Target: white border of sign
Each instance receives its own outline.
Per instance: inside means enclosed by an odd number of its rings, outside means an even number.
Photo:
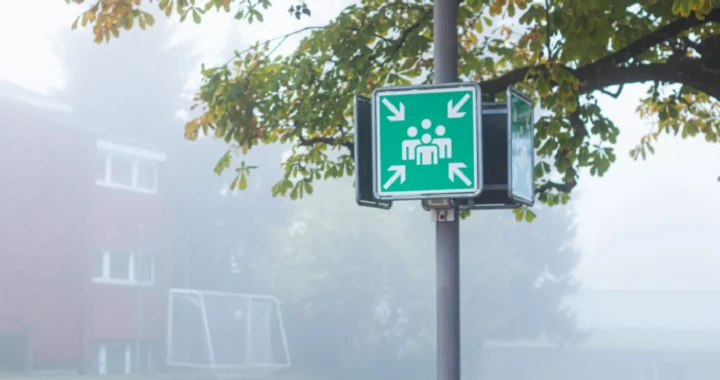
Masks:
[[[534,111],[534,105],[531,99],[527,96],[511,86],[507,88],[506,92],[507,112],[508,153],[507,158],[508,158],[507,181],[508,197],[518,202],[531,207],[534,205],[535,191],[534,183],[535,179],[534,169],[535,167],[535,157],[534,140],[535,132],[534,128],[535,124]],[[511,122],[512,108],[512,97],[517,97],[529,104],[531,109],[531,123],[533,127],[532,136],[533,134],[533,147],[531,157],[531,164],[530,166],[533,180],[532,193],[533,193],[530,199],[515,195],[512,188],[512,126]]]
[[[376,198],[380,200],[410,200],[452,198],[474,198],[482,192],[483,186],[482,137],[482,95],[480,85],[476,83],[462,83],[457,83],[388,87],[379,88],[373,91],[372,98],[373,115],[372,120],[372,132],[374,179],[373,187]],[[394,192],[382,191],[379,185],[381,181],[381,172],[379,154],[380,137],[378,131],[378,121],[380,109],[377,96],[389,93],[408,94],[419,93],[450,92],[464,89],[468,87],[472,88],[475,99],[472,110],[477,127],[474,132],[474,157],[476,168],[474,173],[475,179],[475,188],[468,190],[444,190],[401,192]]]

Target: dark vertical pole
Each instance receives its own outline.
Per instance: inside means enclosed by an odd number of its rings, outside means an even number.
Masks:
[[[139,245],[132,254],[133,256],[131,263],[135,267],[131,269],[134,274],[134,278],[136,289],[136,332],[135,347],[134,364],[131,359],[130,369],[132,373],[140,373],[140,363],[144,324],[143,295],[143,287],[138,279],[138,269],[142,267],[140,255],[138,253],[146,254],[149,248],[147,242],[147,232],[141,222],[139,226],[140,241]]]
[[[436,294],[437,320],[437,380],[460,380],[460,312],[459,289],[459,215],[453,215],[454,210],[443,210],[452,217],[437,218],[436,227],[436,272],[437,290]],[[457,27],[459,0],[434,0],[434,82],[438,84],[456,82],[458,78],[458,42]]]

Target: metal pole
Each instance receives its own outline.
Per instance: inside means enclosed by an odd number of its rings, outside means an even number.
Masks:
[[[131,266],[130,270],[133,274],[132,280],[135,281],[136,291],[136,328],[135,351],[135,362],[131,364],[131,372],[139,372],[140,355],[142,334],[143,316],[143,299],[142,287],[138,280],[138,268],[139,258],[138,256],[139,250],[135,249],[131,254],[130,261]],[[140,246],[142,250],[147,249],[143,243],[146,241],[142,222],[139,225],[139,233],[141,236],[141,241]]]
[[[460,319],[459,276],[459,217],[452,208],[448,210],[434,210],[433,218],[436,222],[436,271],[437,355],[437,380],[461,380],[460,349]],[[458,78],[458,42],[457,27],[459,0],[434,0],[434,83],[455,83]]]

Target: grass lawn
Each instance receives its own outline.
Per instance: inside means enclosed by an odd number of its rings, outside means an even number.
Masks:
[[[284,373],[266,376],[256,377],[237,377],[223,376],[218,378],[214,377],[189,375],[185,376],[177,376],[158,374],[159,375],[117,376],[98,376],[86,375],[82,376],[61,374],[57,375],[53,375],[33,373],[14,373],[0,372],[0,379],[5,380],[75,380],[79,379],[88,380],[94,379],[99,380],[219,380],[309,380],[332,380],[327,378],[319,376],[313,376],[289,373]]]

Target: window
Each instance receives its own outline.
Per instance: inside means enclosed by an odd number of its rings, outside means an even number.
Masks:
[[[135,185],[140,188],[152,191],[155,191],[156,187],[157,173],[157,167],[155,164],[144,162],[136,162],[136,181]]]
[[[150,341],[142,341],[138,343],[137,341],[109,341],[96,343],[95,348],[95,364],[93,362],[94,372],[100,375],[125,375],[135,373],[146,373],[150,371],[152,360],[152,349]]]
[[[96,181],[98,185],[153,194],[157,192],[159,162],[166,161],[163,154],[98,140],[98,168]]]
[[[135,276],[135,280],[140,283],[153,283],[154,256],[147,254],[135,254],[134,257]]]
[[[131,367],[131,354],[129,345],[117,344],[109,344],[100,346],[99,359],[100,374],[126,374],[130,373]]]
[[[108,272],[108,278],[121,281],[126,280],[131,281],[131,273],[130,273],[132,254],[125,253],[121,252],[108,252],[109,259]]]
[[[123,284],[130,285],[153,285],[154,281],[154,272],[155,266],[153,254],[145,253],[122,251],[104,251],[100,253],[95,266],[95,271],[93,280],[97,283]]]
[[[133,176],[134,167],[135,163],[132,161],[123,157],[111,155],[106,153],[106,160],[110,163],[109,178],[105,179],[111,183],[124,186],[134,186]]]

